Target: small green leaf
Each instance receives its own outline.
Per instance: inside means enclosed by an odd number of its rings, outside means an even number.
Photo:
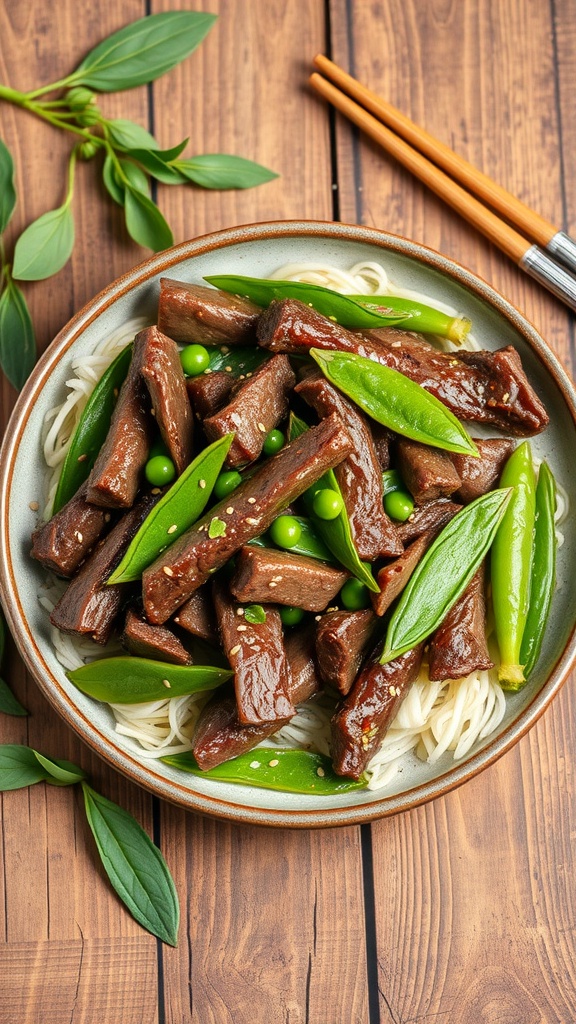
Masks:
[[[192,11],[168,11],[148,16],[131,23],[108,37],[92,50],[68,79],[71,84],[83,84],[103,92],[111,92],[130,88],[151,82],[170,70],[187,57],[202,41],[216,20],[215,15]]]
[[[241,157],[222,154],[204,154],[182,161],[176,161],[175,166],[187,179],[204,188],[211,189],[245,189],[254,187],[277,178],[278,174],[252,161]]]
[[[10,220],[16,204],[16,194],[14,184],[14,167],[11,154],[4,142],[0,138],[0,235],[4,232]]]
[[[19,702],[6,682],[0,678],[0,712],[13,716],[19,716],[17,717],[27,716],[29,713]]]
[[[40,753],[34,750],[33,753],[39,764],[45,769],[46,775],[45,781],[50,784],[64,786],[71,785],[80,782],[86,778],[86,773],[81,769],[67,761],[59,759],[51,759]]]
[[[173,236],[170,228],[160,211],[153,201],[130,185],[126,188],[125,197],[125,213],[127,230],[134,241],[143,246],[150,248],[156,252],[161,251],[173,245]]]
[[[71,255],[74,243],[74,224],[73,215],[69,204],[65,203],[62,207],[44,214],[26,228],[17,241],[14,254],[13,276],[20,280],[41,280],[56,274],[66,263]]]
[[[24,788],[46,779],[46,771],[39,763],[33,750],[27,746],[15,744],[1,744],[0,749],[0,792],[2,792]]]
[[[119,206],[124,206],[125,198],[125,194],[123,186],[118,180],[114,163],[112,156],[108,154],[104,161],[102,173],[103,181],[105,187],[112,198]]]
[[[130,183],[130,186],[138,192],[148,197],[150,196],[150,184],[149,177],[141,167],[129,160],[120,160],[120,165],[123,173]]]
[[[168,944],[176,946],[179,921],[179,904],[174,882],[161,852],[152,842],[147,834],[130,814],[120,807],[94,791],[85,781],[82,785],[88,822],[92,831],[104,869],[113,887],[132,915],[144,928]]]
[[[126,119],[117,119],[106,122],[109,133],[114,146],[122,149],[129,150],[135,148],[149,150],[155,150],[159,149],[159,144],[147,130],[138,124]]]
[[[36,362],[36,344],[32,320],[23,293],[6,272],[6,286],[0,297],[0,365],[7,378],[15,388],[21,389]]]
[[[210,665],[175,665],[149,659],[130,656],[97,659],[67,673],[68,678],[84,693],[97,700],[109,703],[131,704],[182,696],[215,689],[231,677],[233,671]]]
[[[245,608],[244,619],[251,624],[258,624],[266,622],[266,613],[264,608],[260,605],[256,604],[252,604]]]
[[[226,536],[226,523],[215,516],[211,521],[208,528],[208,537],[212,539]]]
[[[155,178],[163,183],[170,184],[181,184],[185,183],[187,179],[173,166],[168,163],[161,153],[154,150],[150,150],[138,148],[128,150],[128,154],[137,161]]]

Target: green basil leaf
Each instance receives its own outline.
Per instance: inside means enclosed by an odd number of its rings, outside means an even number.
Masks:
[[[173,236],[170,228],[159,209],[153,201],[130,185],[125,192],[125,214],[127,230],[131,237],[140,245],[150,248],[156,252],[161,251],[173,245]]]
[[[123,173],[128,180],[133,189],[149,198],[151,191],[149,177],[142,168],[130,160],[120,160],[120,165]]]
[[[80,782],[86,778],[86,773],[81,769],[70,762],[59,759],[51,759],[33,749],[34,755],[39,764],[44,768],[46,774],[45,781],[50,784],[64,786],[71,785]]]
[[[176,162],[177,168],[187,179],[204,188],[211,189],[245,189],[254,187],[277,178],[277,174],[258,164],[245,158],[223,154],[204,154],[192,158]]]
[[[310,354],[329,381],[345,394],[366,413],[378,422],[404,436],[438,448],[467,455],[479,455],[476,446],[463,426],[450,410],[434,396],[400,372],[358,355],[339,351],[328,351],[312,348]]]
[[[21,389],[36,362],[36,344],[34,330],[30,314],[23,293],[6,272],[6,286],[0,297],[0,364],[5,375],[15,388]]]
[[[66,203],[61,207],[44,214],[26,228],[17,240],[14,253],[13,276],[20,280],[42,280],[55,274],[65,265],[72,253],[74,242],[74,220],[70,205]]]
[[[166,547],[173,543],[188,529],[192,526],[204,511],[233,439],[234,434],[228,434],[203,449],[153,508],[136,533],[119,564],[107,581],[108,584],[129,582],[139,579],[144,571]]]
[[[120,656],[95,660],[79,668],[66,673],[68,678],[85,694],[97,700],[109,703],[131,704],[182,696],[214,689],[233,676],[232,670],[208,665],[175,665],[132,656]]]
[[[0,712],[13,716],[19,716],[17,717],[27,716],[29,713],[19,702],[6,682],[0,677]]]
[[[81,415],[65,458],[55,495],[52,510],[52,515],[59,511],[76,492],[89,475],[106,437],[119,390],[127,374],[132,354],[132,345],[128,344],[119,354],[106,370],[96,385]]]
[[[177,159],[188,145],[189,137],[188,137],[180,143],[166,150],[160,150],[156,153],[164,162],[168,163]]]
[[[0,138],[0,235],[4,232],[12,216],[16,203],[16,194],[14,184],[14,166],[11,154],[4,142]]]
[[[122,184],[118,181],[113,158],[108,154],[104,161],[102,173],[103,181],[105,187],[112,198],[119,206],[124,206],[125,198],[125,192]]]
[[[82,786],[88,822],[92,831],[104,869],[113,887],[132,915],[144,928],[168,944],[176,946],[179,921],[179,903],[174,883],[166,863],[159,849],[154,845],[145,831],[128,812],[99,794],[84,782]]]
[[[168,756],[161,758],[163,762],[198,777],[282,791],[327,796],[358,789],[365,788],[368,780],[363,775],[358,781],[336,775],[329,758],[324,755],[302,750],[286,748],[263,748],[249,751],[206,771],[200,769],[191,752]]]
[[[117,119],[106,122],[106,124],[111,140],[115,147],[127,150],[135,148],[139,148],[147,150],[155,150],[159,149],[159,144],[147,130],[138,124],[126,119]]]
[[[137,161],[156,179],[167,184],[181,184],[185,183],[187,179],[176,168],[168,163],[161,153],[154,150],[150,150],[142,148],[132,148],[127,151],[133,159]]]
[[[438,627],[463,592],[482,562],[491,544],[508,505],[513,489],[501,488],[483,495],[461,510],[439,534],[417,566],[402,594],[388,625],[384,648],[380,661],[384,664],[398,657],[424,640]]]
[[[0,792],[8,791],[28,787],[46,779],[47,774],[43,766],[38,761],[33,750],[27,746],[15,744],[0,744]]]
[[[82,84],[103,92],[111,92],[130,88],[151,82],[170,70],[192,53],[202,41],[216,20],[215,15],[192,11],[168,11],[148,16],[131,23],[108,37],[91,51],[67,81],[71,84]]]
[[[244,614],[244,619],[251,624],[258,624],[266,622],[266,611],[261,605],[255,604],[246,606]]]

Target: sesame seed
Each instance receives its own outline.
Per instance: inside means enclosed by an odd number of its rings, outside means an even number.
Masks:
[[[230,515],[233,514],[234,510],[235,509],[231,506],[228,506],[226,509],[226,514]]]
[[[29,503],[29,506],[30,510],[34,511],[38,511],[39,507],[39,503],[37,501],[33,501]]]
[[[111,516],[111,514],[109,513],[105,513],[104,517],[104,521],[107,523],[110,522]]]
[[[250,525],[257,526],[258,524],[258,520],[254,518],[247,517],[246,519],[246,523]]]
[[[174,577],[174,573],[171,567],[167,566],[163,566],[163,570],[164,574],[170,577]]]
[[[401,343],[400,341],[396,341],[391,343],[391,347],[397,348],[400,347]]]
[[[240,616],[243,616],[244,614],[244,608],[242,607],[238,607],[236,611],[236,614]]]
[[[150,411],[151,414],[154,418],[156,416],[156,412],[154,408],[151,408]]]
[[[283,576],[282,575],[278,575],[272,578],[273,582],[280,582],[283,578]]]
[[[77,461],[79,462],[83,462],[86,461],[87,457],[88,457],[87,454],[82,454],[78,457]]]
[[[246,378],[249,378],[253,376],[253,372],[249,372],[246,374]]]
[[[316,771],[316,773],[319,777],[323,777],[325,776],[325,772],[323,768],[322,767],[318,767]]]
[[[237,643],[230,651],[228,655],[233,656],[238,653],[241,649],[241,645]]]
[[[161,493],[161,488],[157,487],[153,487],[151,491],[152,494],[157,494]]]
[[[320,615],[316,615],[315,617],[315,621],[319,622],[321,620],[322,616]]]
[[[273,588],[277,587],[277,582],[276,582],[273,580],[268,583],[269,588]]]
[[[204,374],[210,374],[212,372],[211,368],[207,368],[204,370]]]
[[[232,366],[228,365],[224,367],[227,372],[232,372]]]
[[[228,354],[230,350],[228,346],[224,345],[220,349],[222,354]]]
[[[252,497],[250,497],[247,499],[249,504],[255,504],[256,502],[256,498]]]
[[[237,631],[240,632],[246,631],[248,627],[247,626],[246,624],[241,624],[237,626]]]
[[[258,761],[255,760],[250,763],[250,768],[255,769],[259,768],[261,763]]]
[[[173,620],[175,624],[179,624],[180,622],[180,618],[177,616],[175,616]]]
[[[164,679],[163,678],[162,683],[166,688],[171,688],[171,684],[168,679]]]
[[[279,760],[277,759],[273,759],[269,762],[269,766],[271,767],[275,767],[278,766],[279,762]]]
[[[267,433],[265,425],[261,422],[258,422],[257,427],[258,425],[258,429],[263,433]]]
[[[509,402],[508,401],[510,397],[510,394],[508,392],[504,394],[502,399],[503,403]]]
[[[78,542],[81,543],[82,543],[83,539],[83,535],[80,531],[76,531],[75,534],[75,536]]]
[[[201,489],[205,489],[206,487],[206,481],[205,479],[201,479],[198,481],[198,485]]]
[[[168,528],[167,533],[170,534],[174,533],[177,529],[177,524],[173,524]]]

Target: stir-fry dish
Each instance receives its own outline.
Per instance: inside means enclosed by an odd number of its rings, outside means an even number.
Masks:
[[[161,756],[168,764],[199,776],[320,796],[388,782],[407,750],[432,761],[450,748],[457,758],[496,729],[506,710],[505,692],[523,688],[538,660],[555,584],[557,489],[548,464],[534,460],[528,438],[546,429],[549,419],[512,346],[486,352],[470,346],[470,322],[404,295],[358,293],[323,273],[291,275],[288,268],[281,279],[216,276],[201,284],[161,279],[157,324],[143,327],[90,367],[93,379],[71,428],[63,411],[53,411],[52,443],[63,450],[50,494],[50,516],[33,533],[32,555],[51,575],[45,598],[59,656],[79,691],[112,706],[119,733],[140,743],[143,756]]]

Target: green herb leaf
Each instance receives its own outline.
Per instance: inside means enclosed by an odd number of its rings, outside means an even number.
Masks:
[[[97,700],[109,703],[131,704],[182,696],[215,689],[233,675],[231,670],[208,665],[175,665],[132,656],[121,656],[95,660],[79,668],[66,673],[69,679],[84,693]]]
[[[260,605],[254,604],[246,607],[244,614],[244,619],[251,624],[258,624],[266,622],[266,614],[265,609]]]
[[[163,154],[155,150],[149,150],[141,148],[133,148],[128,150],[129,155],[135,160],[139,162],[155,179],[167,184],[182,184],[186,182],[186,178],[177,170],[175,166],[170,165]]]
[[[62,207],[44,214],[26,228],[16,243],[14,254],[13,276],[20,280],[41,280],[56,274],[66,263],[71,255],[74,243],[74,223],[72,211],[69,204],[65,203]]]
[[[245,189],[254,187],[277,178],[277,174],[258,164],[245,158],[223,154],[204,154],[188,159],[176,162],[176,167],[187,179],[204,188],[211,189]]]
[[[36,362],[36,342],[31,317],[23,294],[5,269],[5,287],[0,297],[0,364],[5,375],[15,388],[21,389]]]
[[[27,716],[29,713],[19,702],[6,682],[0,677],[0,712],[13,716]]]
[[[125,214],[127,230],[132,238],[140,245],[150,248],[156,252],[161,251],[173,245],[173,236],[170,228],[159,209],[152,200],[130,185],[125,189]]]
[[[199,777],[269,789],[320,796],[327,796],[358,789],[365,788],[367,780],[363,775],[358,781],[336,775],[329,758],[323,755],[302,750],[285,748],[281,749],[266,748],[247,752],[206,771],[200,769],[191,752],[168,756],[161,758],[164,763]]]
[[[46,771],[39,763],[33,750],[27,746],[15,744],[1,744],[0,749],[0,792],[2,792],[24,788],[46,779]]]
[[[4,232],[12,216],[16,203],[16,194],[14,184],[14,166],[11,154],[4,142],[0,138],[0,235]]]
[[[328,351],[312,348],[310,354],[329,381],[350,398],[366,413],[378,422],[404,436],[438,448],[467,455],[478,455],[475,444],[459,421],[447,407],[425,389],[397,371],[356,354],[337,351]]]
[[[81,769],[67,761],[58,759],[51,759],[33,749],[33,753],[38,763],[45,769],[45,781],[50,784],[64,786],[71,785],[81,781],[86,778],[86,773]]]
[[[215,15],[191,11],[171,11],[153,15],[137,20],[111,35],[92,50],[67,81],[71,84],[82,84],[103,92],[109,92],[126,89],[151,82],[170,70],[187,57],[201,43],[216,19]]]
[[[398,657],[424,640],[438,627],[463,592],[477,570],[491,545],[513,491],[507,488],[492,491],[480,497],[461,510],[439,534],[417,566],[401,596],[389,623],[384,647],[380,662],[384,664]]]
[[[228,434],[207,447],[197,456],[149,513],[130,543],[121,561],[108,580],[108,584],[133,581],[140,578],[144,569],[152,563],[165,548],[174,542],[195,523],[205,508],[230,447],[234,434]]]
[[[88,822],[94,836],[104,869],[113,887],[132,915],[144,928],[168,944],[176,946],[179,921],[179,903],[174,883],[162,854],[134,818],[123,809],[94,791],[85,781],[82,785]]]
[[[159,149],[159,145],[155,138],[143,127],[129,120],[123,119],[117,119],[105,122],[107,127],[111,140],[115,147],[127,150],[134,149],[156,150]]]
[[[114,201],[120,206],[124,206],[125,198],[125,193],[123,185],[118,180],[114,161],[111,155],[108,153],[104,161],[102,173],[103,181],[106,189]]]
[[[149,198],[151,191],[149,177],[142,168],[130,160],[120,160],[120,165],[123,173],[134,190]]]
[[[208,528],[208,536],[210,539],[214,539],[218,537],[222,537],[226,536],[226,523],[215,516],[211,521]]]

